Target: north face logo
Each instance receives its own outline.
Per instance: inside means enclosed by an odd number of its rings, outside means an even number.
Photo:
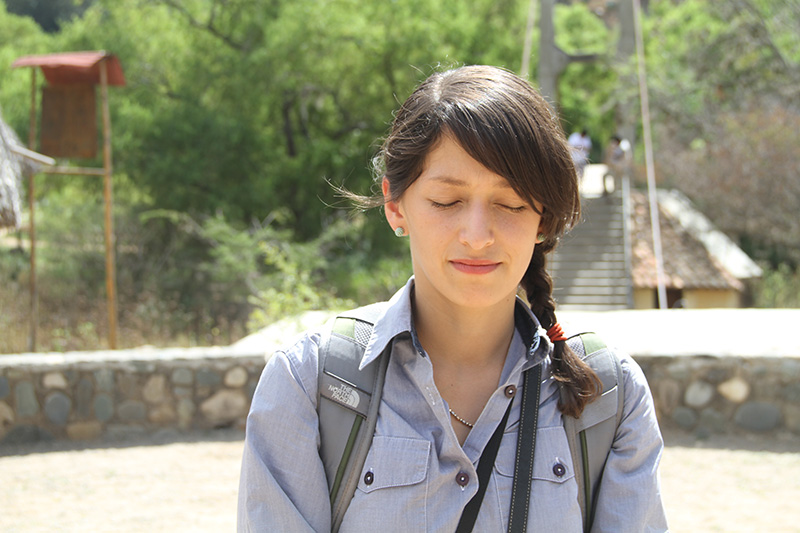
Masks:
[[[354,409],[357,409],[360,402],[360,397],[357,391],[353,388],[343,384],[336,386],[332,385],[328,385],[328,389],[333,400],[346,405]]]

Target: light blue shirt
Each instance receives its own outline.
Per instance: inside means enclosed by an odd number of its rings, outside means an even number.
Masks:
[[[462,446],[458,442],[447,407],[434,383],[432,364],[415,339],[411,311],[412,280],[392,298],[384,314],[376,323],[360,366],[368,365],[392,342],[392,348],[374,438],[357,489],[343,520],[341,532],[454,532],[464,508],[477,490],[476,466],[482,452],[511,401],[510,415],[475,527],[475,532],[499,532],[507,529],[522,394],[506,395],[506,388],[512,385],[521,391],[524,370],[539,364],[544,365],[528,525],[529,532],[581,532],[582,520],[571,456],[557,403],[560,393],[549,369],[552,346],[526,304],[517,304],[517,328],[507,355],[500,382]],[[309,332],[270,358],[257,387],[248,417],[239,492],[238,531],[331,531],[331,511],[327,482],[319,451],[320,440],[316,407],[317,400],[319,332]],[[663,443],[656,418],[652,397],[640,367],[629,356],[621,355],[624,384],[623,416],[603,474],[592,531],[624,532],[667,531],[657,474]],[[365,472],[372,472],[369,485],[364,482]]]

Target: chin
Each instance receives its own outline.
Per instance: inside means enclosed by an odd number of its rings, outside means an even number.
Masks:
[[[469,309],[476,309],[492,308],[510,300],[514,301],[516,290],[510,292],[497,289],[481,288],[461,291],[458,297],[451,300],[456,304]]]

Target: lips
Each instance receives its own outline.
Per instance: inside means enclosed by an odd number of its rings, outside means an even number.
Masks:
[[[487,274],[493,271],[499,267],[500,263],[493,261],[485,260],[461,259],[451,260],[450,263],[455,269],[461,272],[469,274]]]

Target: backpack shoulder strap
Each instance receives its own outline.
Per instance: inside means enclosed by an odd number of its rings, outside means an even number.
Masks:
[[[388,349],[375,361],[360,371],[359,366],[376,320],[384,310],[385,304],[379,303],[340,314],[325,329],[320,340],[317,405],[320,435],[320,453],[327,477],[332,509],[332,531],[337,531],[356,488],[373,437],[388,360]]]
[[[602,395],[584,407],[581,417],[577,419],[567,416],[563,419],[577,480],[579,484],[579,502],[583,514],[585,531],[590,531],[595,511],[596,500],[595,496],[599,487],[606,461],[622,416],[624,396],[621,364],[617,355],[607,347],[600,337],[593,333],[584,333],[570,338],[567,344],[596,372],[602,383]]]

